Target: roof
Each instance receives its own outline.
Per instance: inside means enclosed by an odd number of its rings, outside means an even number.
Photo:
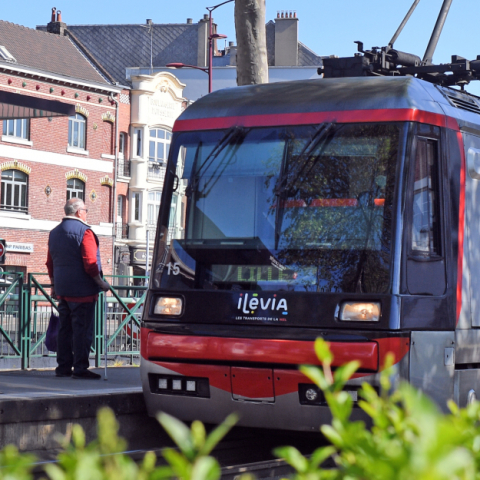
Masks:
[[[198,24],[152,24],[152,33],[151,37],[147,26],[138,24],[124,24],[122,25],[68,25],[67,29],[76,37],[117,82],[125,85],[126,67],[150,66],[151,58],[151,39],[152,41],[152,63],[154,67],[164,66],[168,63],[179,62],[197,65]]]
[[[106,81],[78,49],[68,37],[58,35],[32,29],[23,26],[0,20],[0,44],[4,46],[16,60],[16,63],[8,62],[0,60],[0,65],[14,65],[23,66],[46,72],[83,80],[106,84]]]
[[[153,67],[163,67],[167,64],[176,62],[191,65],[197,65],[198,35],[199,23],[183,24],[154,24],[150,26],[142,24],[90,25],[67,25],[67,32],[73,34],[73,41],[78,41],[79,47],[85,50],[87,55],[91,55],[106,71],[113,80],[122,84],[126,84],[126,69],[130,67],[149,67],[151,63]],[[322,66],[322,58],[298,41],[298,66]],[[272,20],[266,24],[266,33],[268,64],[275,65],[275,24]],[[229,55],[222,59],[214,57],[214,66],[220,66],[229,65]],[[45,30],[44,25],[36,28]]]
[[[342,78],[315,79],[254,85],[219,90],[197,100],[182,113],[177,122],[200,119],[224,117],[273,116],[284,114],[300,114],[307,118],[307,113],[316,112],[333,112],[359,110],[415,109],[444,115],[438,99],[441,96],[432,84],[412,77],[349,77]],[[208,121],[203,125],[211,125]]]

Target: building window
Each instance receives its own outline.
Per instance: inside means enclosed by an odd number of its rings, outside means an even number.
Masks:
[[[126,207],[126,197],[123,195],[118,195],[117,200],[117,219],[116,224],[117,232],[116,239],[128,239],[128,225],[125,225],[124,222]]]
[[[140,221],[140,193],[137,192],[132,194],[133,208],[133,220],[136,221]]]
[[[120,159],[121,158],[126,158],[126,133],[122,132],[120,132],[119,137],[118,151]]]
[[[71,198],[75,197],[85,201],[85,183],[77,178],[72,178],[67,181],[67,194],[66,199],[68,200]]]
[[[29,139],[29,119],[17,119],[13,120],[3,120],[3,135],[8,136],[15,137],[27,140]]]
[[[169,150],[171,139],[172,134],[166,130],[156,128],[158,129],[150,129],[149,152],[149,161],[161,163],[165,163],[168,157]]]
[[[142,157],[143,153],[142,138],[142,130],[140,129],[135,129],[134,137],[135,139],[135,156],[140,157]]]
[[[9,210],[27,213],[28,211],[28,175],[18,170],[6,170],[2,172],[1,179],[1,201],[0,206],[1,210]]]
[[[161,198],[161,191],[148,191],[147,214],[147,225],[151,227],[156,226],[157,222],[160,204]]]
[[[86,118],[78,113],[74,116],[69,117],[69,123],[68,142],[69,146],[82,149],[85,149],[86,141]]]

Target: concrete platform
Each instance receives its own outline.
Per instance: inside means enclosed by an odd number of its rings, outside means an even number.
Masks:
[[[139,367],[131,367],[109,367],[107,371],[107,380],[104,379],[104,369],[91,369],[103,376],[101,380],[90,380],[55,377],[54,369],[40,369],[0,371],[0,448],[8,444],[14,444],[22,451],[34,452],[47,459],[50,453],[55,454],[59,447],[59,434],[70,438],[72,424],[78,423],[84,428],[88,441],[96,437],[96,413],[101,406],[108,406],[114,411],[120,424],[120,435],[128,440],[130,449],[153,448],[167,438],[155,419],[147,417],[142,392]]]

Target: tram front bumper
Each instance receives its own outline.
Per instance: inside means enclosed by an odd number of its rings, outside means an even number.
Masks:
[[[232,412],[237,412],[240,417],[238,425],[252,427],[307,431],[318,431],[320,425],[331,422],[331,414],[320,393],[314,400],[308,400],[306,392],[314,387],[308,379],[296,370],[243,368],[214,365],[184,364],[165,362],[153,362],[142,359],[142,380],[148,415],[155,416],[160,410],[185,421],[200,420],[205,423],[219,424]],[[348,389],[353,393],[367,377],[350,380]],[[354,407],[351,420],[368,418],[361,409]],[[245,387],[249,382],[251,386],[247,397]],[[191,390],[194,383],[196,391]]]

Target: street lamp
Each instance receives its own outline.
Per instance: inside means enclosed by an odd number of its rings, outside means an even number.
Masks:
[[[205,7],[209,12],[209,29],[208,44],[209,58],[207,67],[202,67],[184,64],[182,63],[170,63],[166,65],[166,67],[177,68],[191,68],[201,70],[208,74],[208,93],[212,93],[212,81],[213,59],[213,40],[216,39],[227,38],[227,36],[222,34],[213,33],[212,18],[212,11],[221,6],[225,4],[233,2],[235,0],[229,0],[211,7]]]

